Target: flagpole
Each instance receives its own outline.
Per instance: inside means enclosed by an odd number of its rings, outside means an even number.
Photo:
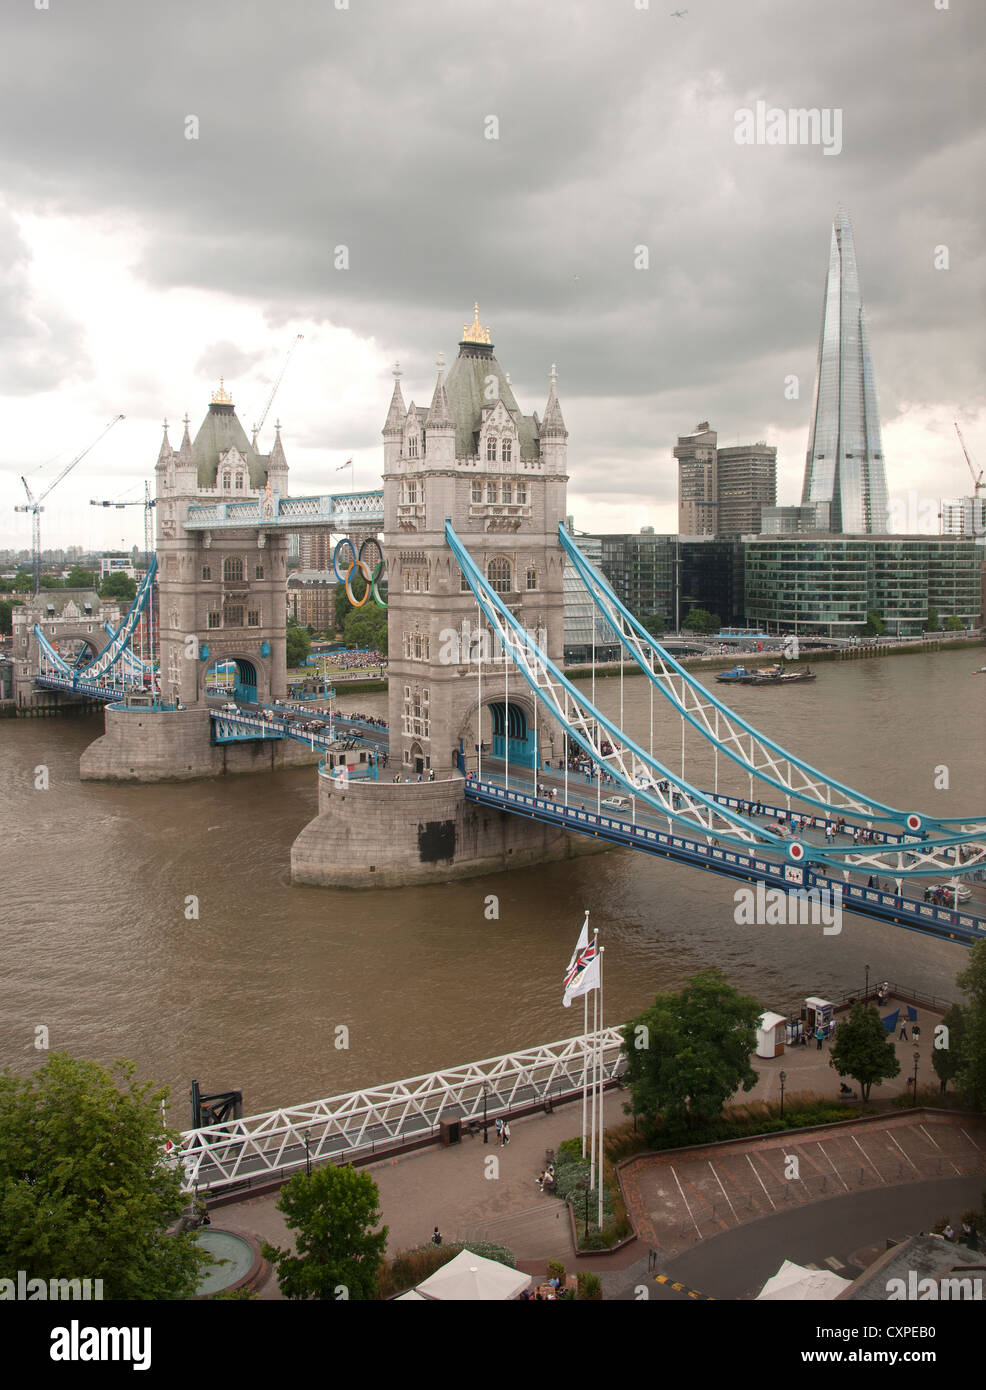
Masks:
[[[582,1128],[582,1158],[584,1159],[586,1155],[587,1104],[588,1082],[588,992],[582,996],[584,1000],[584,1017],[583,1040],[585,1061],[583,1067]]]
[[[603,1137],[604,1133],[603,1112],[604,1086],[603,1044],[602,1040],[603,1020],[603,952],[605,948],[601,948],[599,955],[599,1039],[598,1046],[600,1085],[599,1096],[599,1160],[598,1173],[599,1177],[598,1196],[598,1225],[601,1232],[603,1224]]]
[[[595,1151],[596,1147],[595,1138],[596,1107],[595,1086],[595,1046],[591,1051],[593,1062],[593,1086],[592,1103],[590,1108],[591,1116],[590,1145],[590,1189],[595,1183]],[[598,990],[593,989],[593,1034],[596,1032],[598,1009]],[[598,929],[594,929],[593,936],[593,958],[598,954]],[[588,1071],[589,1061],[587,1048],[586,1068]]]

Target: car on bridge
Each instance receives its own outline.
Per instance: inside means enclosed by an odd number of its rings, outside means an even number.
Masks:
[[[603,799],[601,805],[611,809],[625,809],[629,804],[628,798],[618,796],[613,796],[608,798]]]

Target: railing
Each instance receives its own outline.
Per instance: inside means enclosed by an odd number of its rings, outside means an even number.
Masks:
[[[265,513],[263,497],[241,502],[227,501],[189,506],[184,524],[186,531],[243,527],[279,528],[305,526],[340,526],[363,525],[377,528],[383,524],[384,514],[382,489],[363,492],[283,499],[274,494],[274,506]]]
[[[599,1032],[305,1104],[185,1132],[177,1159],[183,1169],[183,1187],[215,1191],[271,1179],[319,1160],[351,1159],[395,1147],[419,1144],[433,1139],[445,1119],[477,1124],[511,1112],[572,1097],[582,1089],[584,1075],[591,1070],[601,1045],[604,1078],[610,1083],[621,1075],[622,1032],[610,1027]]]

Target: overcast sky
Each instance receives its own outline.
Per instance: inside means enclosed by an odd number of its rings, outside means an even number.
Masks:
[[[543,413],[553,361],[569,436],[569,509],[583,530],[677,529],[675,438],[708,418],[724,445],[765,439],[779,448],[779,502],[800,502],[831,221],[840,204],[851,213],[869,322],[889,484],[904,517],[972,486],[951,422],[958,420],[979,466],[985,463],[982,50],[986,21],[982,0],[685,0],[395,0],[259,0],[33,0],[7,0],[0,23],[0,378],[5,432],[0,457],[0,547],[27,547],[30,518],[14,513],[24,472],[36,493],[120,411],[126,416],[51,495],[43,518],[42,545],[128,546],[142,537],[141,509],[97,513],[90,498],[137,499],[153,469],[166,416],[177,447],[186,410],[196,430],[222,373],[247,431],[261,412],[294,335],[303,333],[260,440],[266,450],[279,417],[295,495],[338,488],[337,466],[354,456],[356,486],[378,486],[392,365],[400,359],[406,400],[429,401],[440,350],[450,363],[475,299],[523,411]],[[841,147],[736,143],[737,111],[766,106],[841,111]],[[785,399],[786,377],[799,377],[799,398]]]

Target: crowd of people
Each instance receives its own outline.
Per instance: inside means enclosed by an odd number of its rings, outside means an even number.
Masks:
[[[387,658],[377,649],[347,651],[328,654],[328,659],[331,664],[341,669],[385,668],[387,664]]]

